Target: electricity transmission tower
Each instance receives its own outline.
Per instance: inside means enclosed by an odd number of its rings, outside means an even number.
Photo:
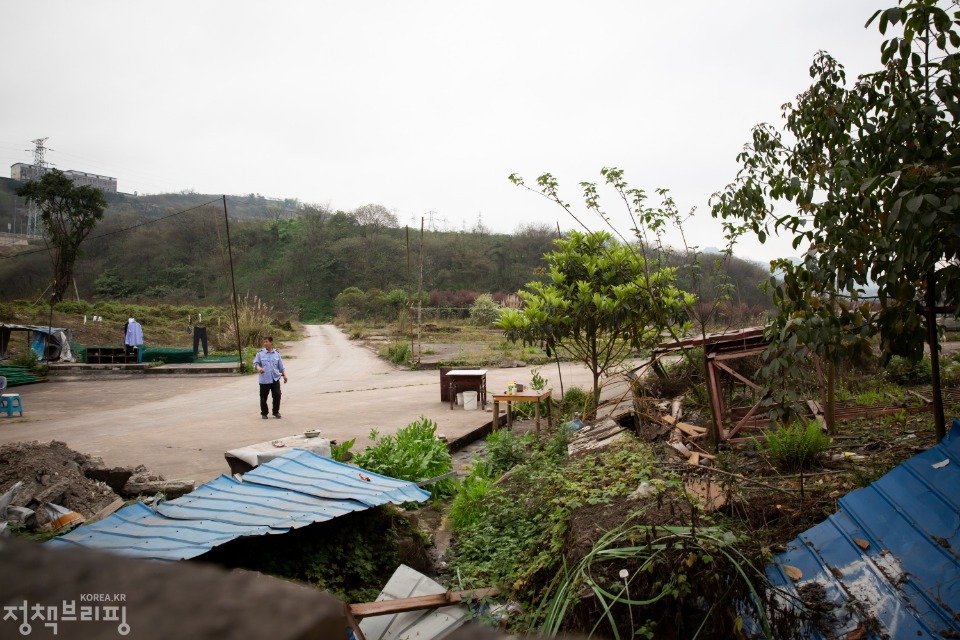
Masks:
[[[34,179],[40,179],[46,172],[47,168],[47,164],[45,160],[45,153],[47,150],[45,143],[50,137],[45,137],[30,141],[35,145],[34,152],[34,160],[35,174]],[[27,233],[30,235],[38,235],[39,217],[39,210],[35,203],[31,202],[29,206],[28,221],[28,228]]]

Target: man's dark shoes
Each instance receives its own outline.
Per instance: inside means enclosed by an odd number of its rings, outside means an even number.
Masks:
[[[268,417],[267,414],[261,414],[261,418],[265,420],[269,418]]]
[[[282,417],[279,413],[275,413],[273,414],[274,418],[282,418]]]

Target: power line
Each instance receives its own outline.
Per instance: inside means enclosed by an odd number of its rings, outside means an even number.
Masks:
[[[162,217],[150,220],[123,228],[111,231],[95,236],[88,238],[87,241],[95,240],[131,230],[137,228],[165,220],[221,201],[221,197],[217,199],[197,205],[188,209],[172,213]],[[43,252],[49,252],[52,248],[45,248],[43,249],[37,249],[32,251],[22,252],[9,256],[0,256],[0,259],[11,259]]]

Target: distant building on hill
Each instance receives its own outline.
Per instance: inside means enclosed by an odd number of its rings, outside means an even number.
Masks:
[[[117,193],[117,178],[72,170],[68,170],[63,173],[76,184],[93,186],[109,193]],[[22,163],[17,163],[11,166],[11,179],[21,182],[25,182],[40,178],[46,170],[35,165]]]

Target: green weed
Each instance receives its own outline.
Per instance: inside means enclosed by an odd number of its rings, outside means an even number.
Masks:
[[[356,442],[356,439],[352,439],[336,444],[331,444],[331,456],[333,460],[340,462],[345,462],[353,457],[350,451]]]
[[[380,349],[379,355],[396,364],[405,364],[412,358],[412,352],[410,342],[392,342]]]
[[[502,429],[490,434],[486,439],[487,445],[486,462],[494,473],[502,473],[523,462],[528,456],[528,448],[530,444],[530,438],[526,436],[520,436],[510,430]]]
[[[444,443],[435,438],[437,424],[422,416],[420,419],[397,431],[396,435],[380,435],[376,430],[372,430],[370,436],[374,443],[353,460],[360,467],[377,473],[404,480],[418,482],[443,475],[452,470],[452,459]],[[456,488],[455,480],[446,479],[426,487],[435,496],[451,496]]]
[[[450,520],[452,528],[456,531],[460,531],[476,524],[483,519],[487,511],[483,500],[493,485],[493,481],[485,472],[485,465],[474,466],[474,472],[464,479],[458,487],[457,493],[450,510]]]
[[[776,467],[784,472],[790,472],[810,469],[820,465],[826,452],[830,446],[830,437],[823,433],[818,422],[814,420],[806,423],[797,422],[786,426],[782,426],[775,432],[769,433],[761,448],[768,454]]]
[[[886,377],[890,381],[900,385],[921,384],[926,384],[930,382],[932,378],[932,371],[930,359],[926,357],[917,362],[912,362],[905,358],[898,356],[893,356],[887,364],[885,368]]]

